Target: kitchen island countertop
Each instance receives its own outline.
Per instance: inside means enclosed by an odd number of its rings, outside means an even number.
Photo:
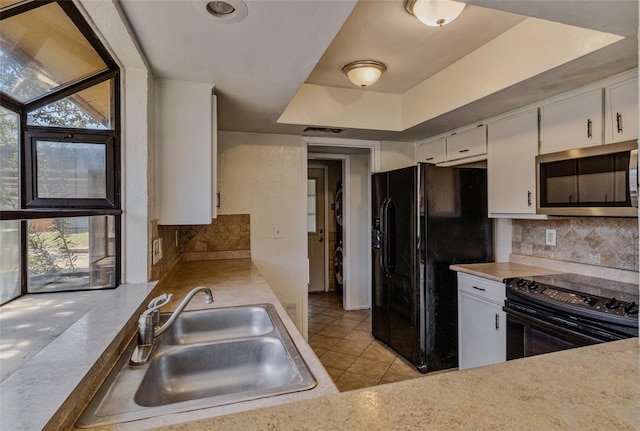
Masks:
[[[416,379],[347,392],[320,398],[161,428],[165,430],[315,430],[490,430],[578,430],[582,431],[611,429],[620,430],[640,430],[640,346],[637,338],[624,340],[515,360],[489,366],[424,376]]]

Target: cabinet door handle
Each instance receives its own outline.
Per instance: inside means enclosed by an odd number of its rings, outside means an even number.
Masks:
[[[623,129],[622,128],[622,114],[620,113],[616,113],[617,128],[617,132],[620,133],[622,133]]]
[[[429,157],[424,160],[426,161],[432,160],[435,158],[433,157]]]
[[[458,151],[460,152],[458,153],[462,153],[469,152],[469,149],[463,149]]]
[[[529,207],[533,206],[532,205],[532,193],[533,192],[529,191],[527,193],[527,202]]]
[[[588,139],[591,139],[592,137],[592,120],[588,119],[587,122],[587,135]]]
[[[484,291],[482,292],[486,291],[486,289],[477,287],[476,286],[472,286],[472,288],[480,291]]]
[[[495,329],[498,330],[499,330],[499,314],[496,313],[495,316]]]

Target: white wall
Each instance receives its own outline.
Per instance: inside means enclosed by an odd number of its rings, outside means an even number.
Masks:
[[[350,173],[348,181],[349,189],[349,203],[350,211],[348,223],[345,233],[349,242],[348,251],[344,256],[349,262],[349,271],[346,282],[348,287],[349,297],[345,304],[349,310],[370,309],[371,273],[371,253],[370,234],[371,230],[370,187],[370,153],[366,150],[360,150],[351,154],[349,159]]]
[[[380,171],[387,171],[407,167],[415,164],[415,143],[390,141],[381,141],[381,162]]]
[[[302,288],[306,285],[306,259],[307,253],[304,249],[306,229],[302,224],[301,214],[307,210],[302,203],[306,182],[302,176],[303,168],[306,164],[306,150],[300,137],[296,136],[230,132],[218,132],[218,186],[221,196],[219,214],[250,214],[251,232],[251,254],[253,262],[272,288],[282,304],[297,304],[297,327],[303,328],[302,316],[303,298],[307,291]],[[273,239],[273,225],[282,226],[282,239]]]

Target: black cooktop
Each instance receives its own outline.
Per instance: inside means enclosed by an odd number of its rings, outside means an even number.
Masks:
[[[507,298],[521,302],[527,302],[562,312],[609,321],[613,320],[631,322],[638,320],[638,285],[579,275],[563,273],[551,275],[517,278],[507,280]]]

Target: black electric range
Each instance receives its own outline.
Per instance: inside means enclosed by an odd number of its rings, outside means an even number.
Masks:
[[[638,336],[638,285],[618,282],[575,274],[555,274],[550,275],[510,279],[506,281],[506,299],[504,309],[507,315],[507,359],[513,359],[593,344]]]

